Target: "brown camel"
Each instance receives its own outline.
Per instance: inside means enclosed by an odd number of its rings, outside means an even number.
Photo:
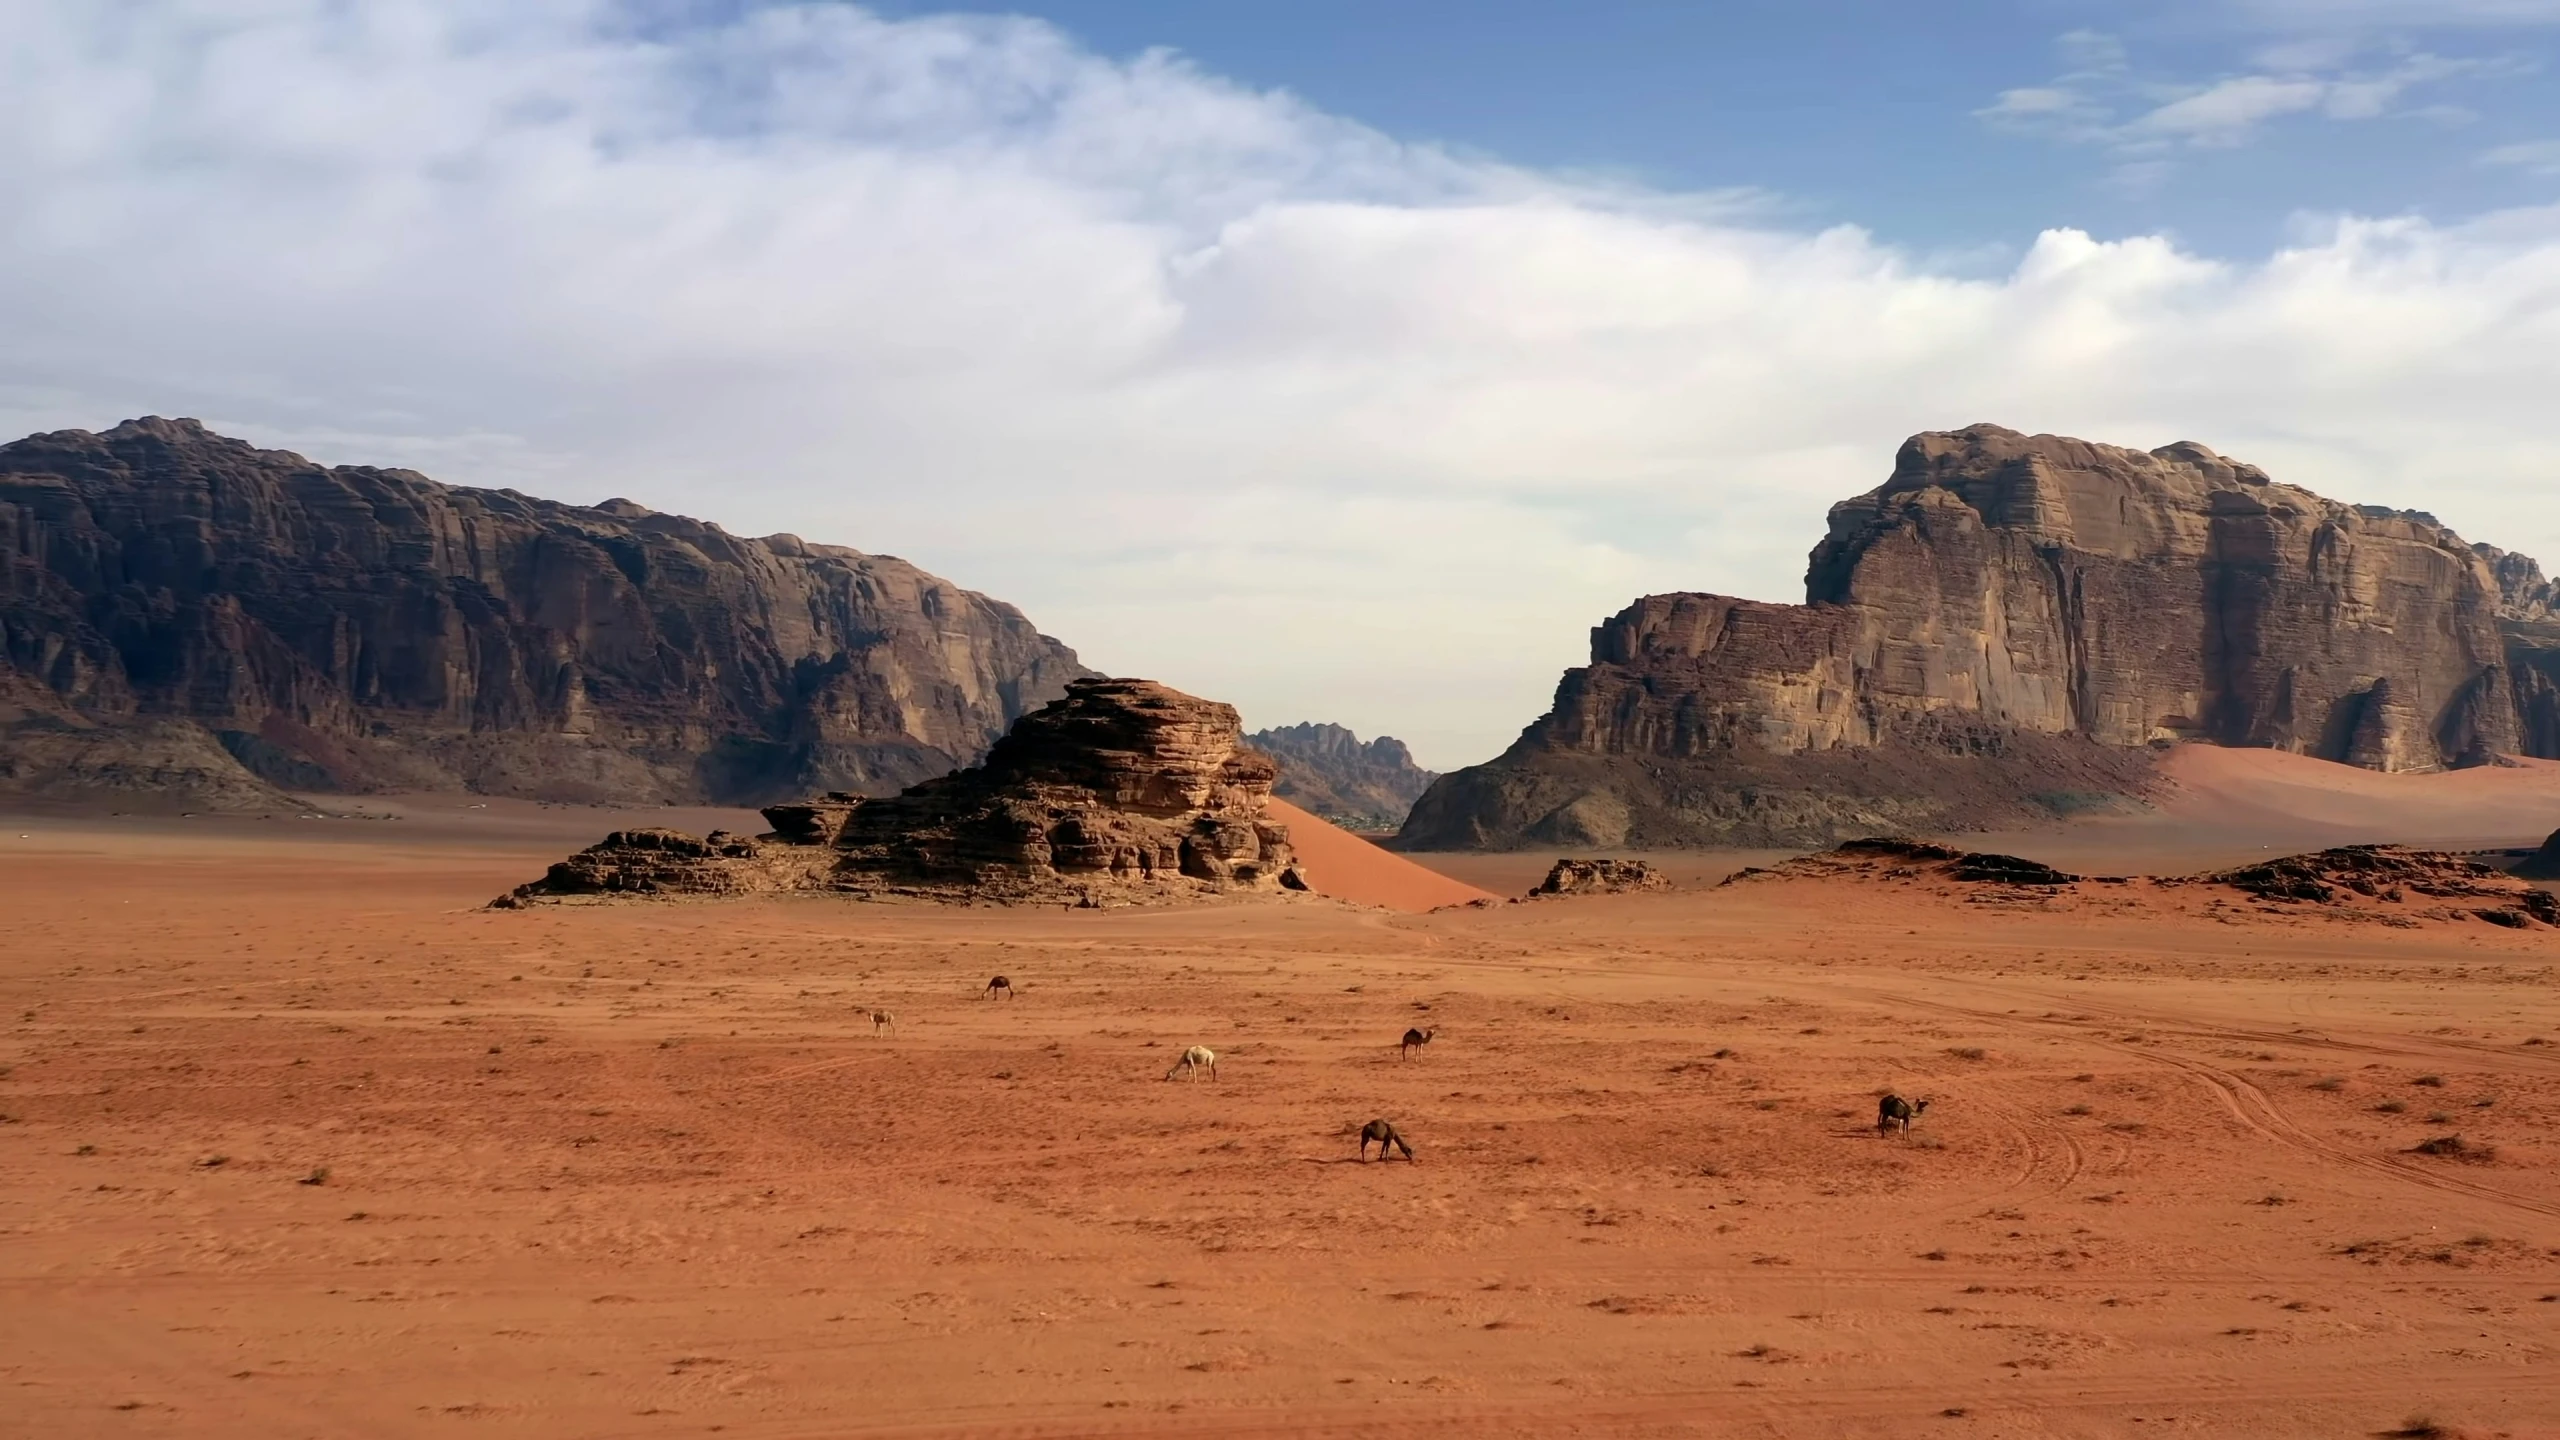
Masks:
[[[1894,1094],[1887,1094],[1879,1100],[1878,1125],[1880,1134],[1890,1133],[1897,1128],[1907,1136],[1912,1123],[1932,1102],[1925,1097],[1915,1102],[1906,1100]]]
[[[1408,1058],[1412,1050],[1428,1044],[1436,1033],[1436,1026],[1431,1031],[1411,1027],[1404,1033],[1400,1046],[1400,1057]]]
[[[1014,998],[1014,988],[1006,976],[999,974],[990,979],[983,995],[990,997]]]
[[[1373,1141],[1379,1145],[1378,1155],[1381,1160],[1389,1158],[1388,1147],[1392,1145],[1410,1162],[1415,1161],[1414,1151],[1390,1122],[1382,1118],[1370,1121],[1360,1132],[1359,1148],[1361,1160],[1367,1160],[1367,1145]]]

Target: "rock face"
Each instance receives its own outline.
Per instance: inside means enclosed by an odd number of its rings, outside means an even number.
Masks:
[[[119,789],[118,774],[148,769],[162,788],[226,790],[243,799],[289,789],[441,789],[571,800],[757,802],[829,788],[881,794],[974,760],[1013,722],[1089,671],[1010,606],[952,586],[901,561],[778,535],[752,540],[617,499],[592,508],[438,484],[410,471],[323,466],[210,433],[194,421],[148,418],[101,433],[59,431],[0,447],[0,786],[13,767],[61,775],[49,757],[76,750],[98,788]],[[146,750],[171,763],[118,765]]]
[[[1354,830],[1389,830],[1401,825],[1412,806],[1438,776],[1417,766],[1404,742],[1384,735],[1363,744],[1351,730],[1332,724],[1301,724],[1258,731],[1248,737],[1249,743],[1274,758],[1281,770],[1274,794],[1328,821]]]
[[[716,835],[703,840],[667,831],[620,831],[500,901],[509,905],[546,898],[619,894],[727,894],[803,890],[1013,902],[1088,902],[1303,889],[1285,827],[1264,817],[1276,771],[1270,758],[1243,744],[1236,711],[1148,681],[1085,679],[1070,683],[1066,697],[1020,720],[979,766],[930,780],[891,798],[866,800],[846,792],[765,809],[775,831],[754,841]]]
[[[2482,762],[2503,751],[2560,756],[2560,626],[2532,561],[2470,546],[2424,514],[2343,505],[2288,486],[2192,442],[2141,451],[1982,426],[1910,439],[1885,485],[1832,507],[1828,533],[1811,553],[1804,606],[1687,593],[1643,598],[1592,632],[1592,665],[1566,673],[1552,709],[1497,761],[1444,777],[1417,805],[1399,840],[1410,848],[1816,843],[1863,831],[1980,828],[2120,803],[2148,786],[2146,747],[2180,741],[2281,748],[2381,770],[2420,770]]]

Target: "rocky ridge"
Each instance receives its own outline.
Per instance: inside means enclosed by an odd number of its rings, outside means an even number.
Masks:
[[[1592,664],[1564,674],[1552,708],[1497,760],[1444,776],[1416,805],[1398,841],[1411,849],[1803,844],[1884,830],[1968,830],[2137,804],[2154,782],[2150,748],[2182,742],[2275,747],[2385,771],[2488,763],[2505,753],[2560,757],[2560,631],[2549,586],[2532,560],[2465,543],[2427,514],[2330,502],[2189,441],[2148,452],[1982,426],[1912,437],[1883,486],[1831,508],[1828,533],[1811,552],[1802,606],[1690,593],[1645,597],[1592,631]]]
[[[440,484],[410,471],[319,464],[215,434],[193,421],[143,418],[101,433],[63,430],[0,446],[0,792],[51,798],[160,796],[210,809],[286,805],[285,790],[451,790],[574,801],[755,803],[829,788],[880,795],[977,759],[1007,727],[1089,671],[1015,609],[893,559],[779,535],[751,539],[619,499],[588,507]]]
[[[1304,890],[1286,828],[1265,816],[1277,767],[1244,742],[1235,710],[1143,680],[1082,679],[1069,684],[1065,697],[1021,719],[990,751],[983,764],[918,784],[893,797],[868,799],[846,792],[765,808],[772,832],[752,839],[716,833],[703,839],[664,830],[619,831],[496,902],[506,908],[541,900],[622,895],[726,895],[799,891],[963,901],[1093,904]]]
[[[1273,757],[1281,769],[1274,794],[1325,820],[1352,830],[1391,830],[1401,825],[1414,803],[1438,776],[1416,765],[1404,742],[1384,735],[1363,744],[1352,730],[1333,724],[1300,724],[1257,731],[1247,737],[1249,743]]]
[[[2513,876],[2459,855],[2400,846],[2357,845],[2287,856],[2236,868],[2183,876],[2082,876],[2018,856],[1980,852],[1898,837],[1868,837],[1767,867],[1747,868],[1726,879],[1725,885],[1789,879],[1834,882],[1940,883],[1991,901],[2028,894],[2060,902],[2093,897],[2132,901],[2191,892],[2247,897],[2270,913],[2294,910],[2390,924],[2479,921],[2513,929],[2560,928],[2560,897]]]

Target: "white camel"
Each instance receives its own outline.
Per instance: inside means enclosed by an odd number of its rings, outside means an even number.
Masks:
[[[894,1032],[896,1025],[896,1018],[892,1013],[882,1010],[875,1010],[870,1013],[875,1035],[885,1032]]]
[[[1216,1054],[1208,1047],[1195,1044],[1186,1049],[1172,1068],[1167,1072],[1166,1079],[1171,1080],[1178,1074],[1194,1079],[1204,1069],[1212,1080],[1217,1079]]]

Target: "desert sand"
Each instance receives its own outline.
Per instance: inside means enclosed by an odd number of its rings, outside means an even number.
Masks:
[[[2353,925],[2264,905],[2152,909],[1785,881],[1710,883],[1750,857],[1691,856],[1674,892],[1419,911],[1409,861],[1308,848],[1310,869],[1368,903],[1313,898],[1092,912],[781,900],[479,908],[617,818],[414,800],[408,821],[11,821],[0,835],[0,1433],[51,1436],[2350,1436],[2431,1418],[2449,1433],[2560,1435],[2560,931]],[[2188,799],[2147,819],[2044,835],[2038,843],[2199,858],[2262,843]],[[1516,894],[1552,857],[1427,862]],[[1355,1161],[1353,1132],[1382,1116],[1412,1139],[1419,1163]],[[1876,1133],[1884,1089],[1933,1101],[1908,1140]],[[1219,1050],[1217,1082],[1162,1078],[1190,1043]],[[2469,839],[2527,839],[2527,799]],[[2255,772],[2188,787],[2215,796],[2263,788]],[[1394,1043],[1409,1024],[1439,1032],[1408,1061]],[[2465,1157],[2413,1153],[2457,1133]],[[1019,998],[978,998],[999,971]]]

